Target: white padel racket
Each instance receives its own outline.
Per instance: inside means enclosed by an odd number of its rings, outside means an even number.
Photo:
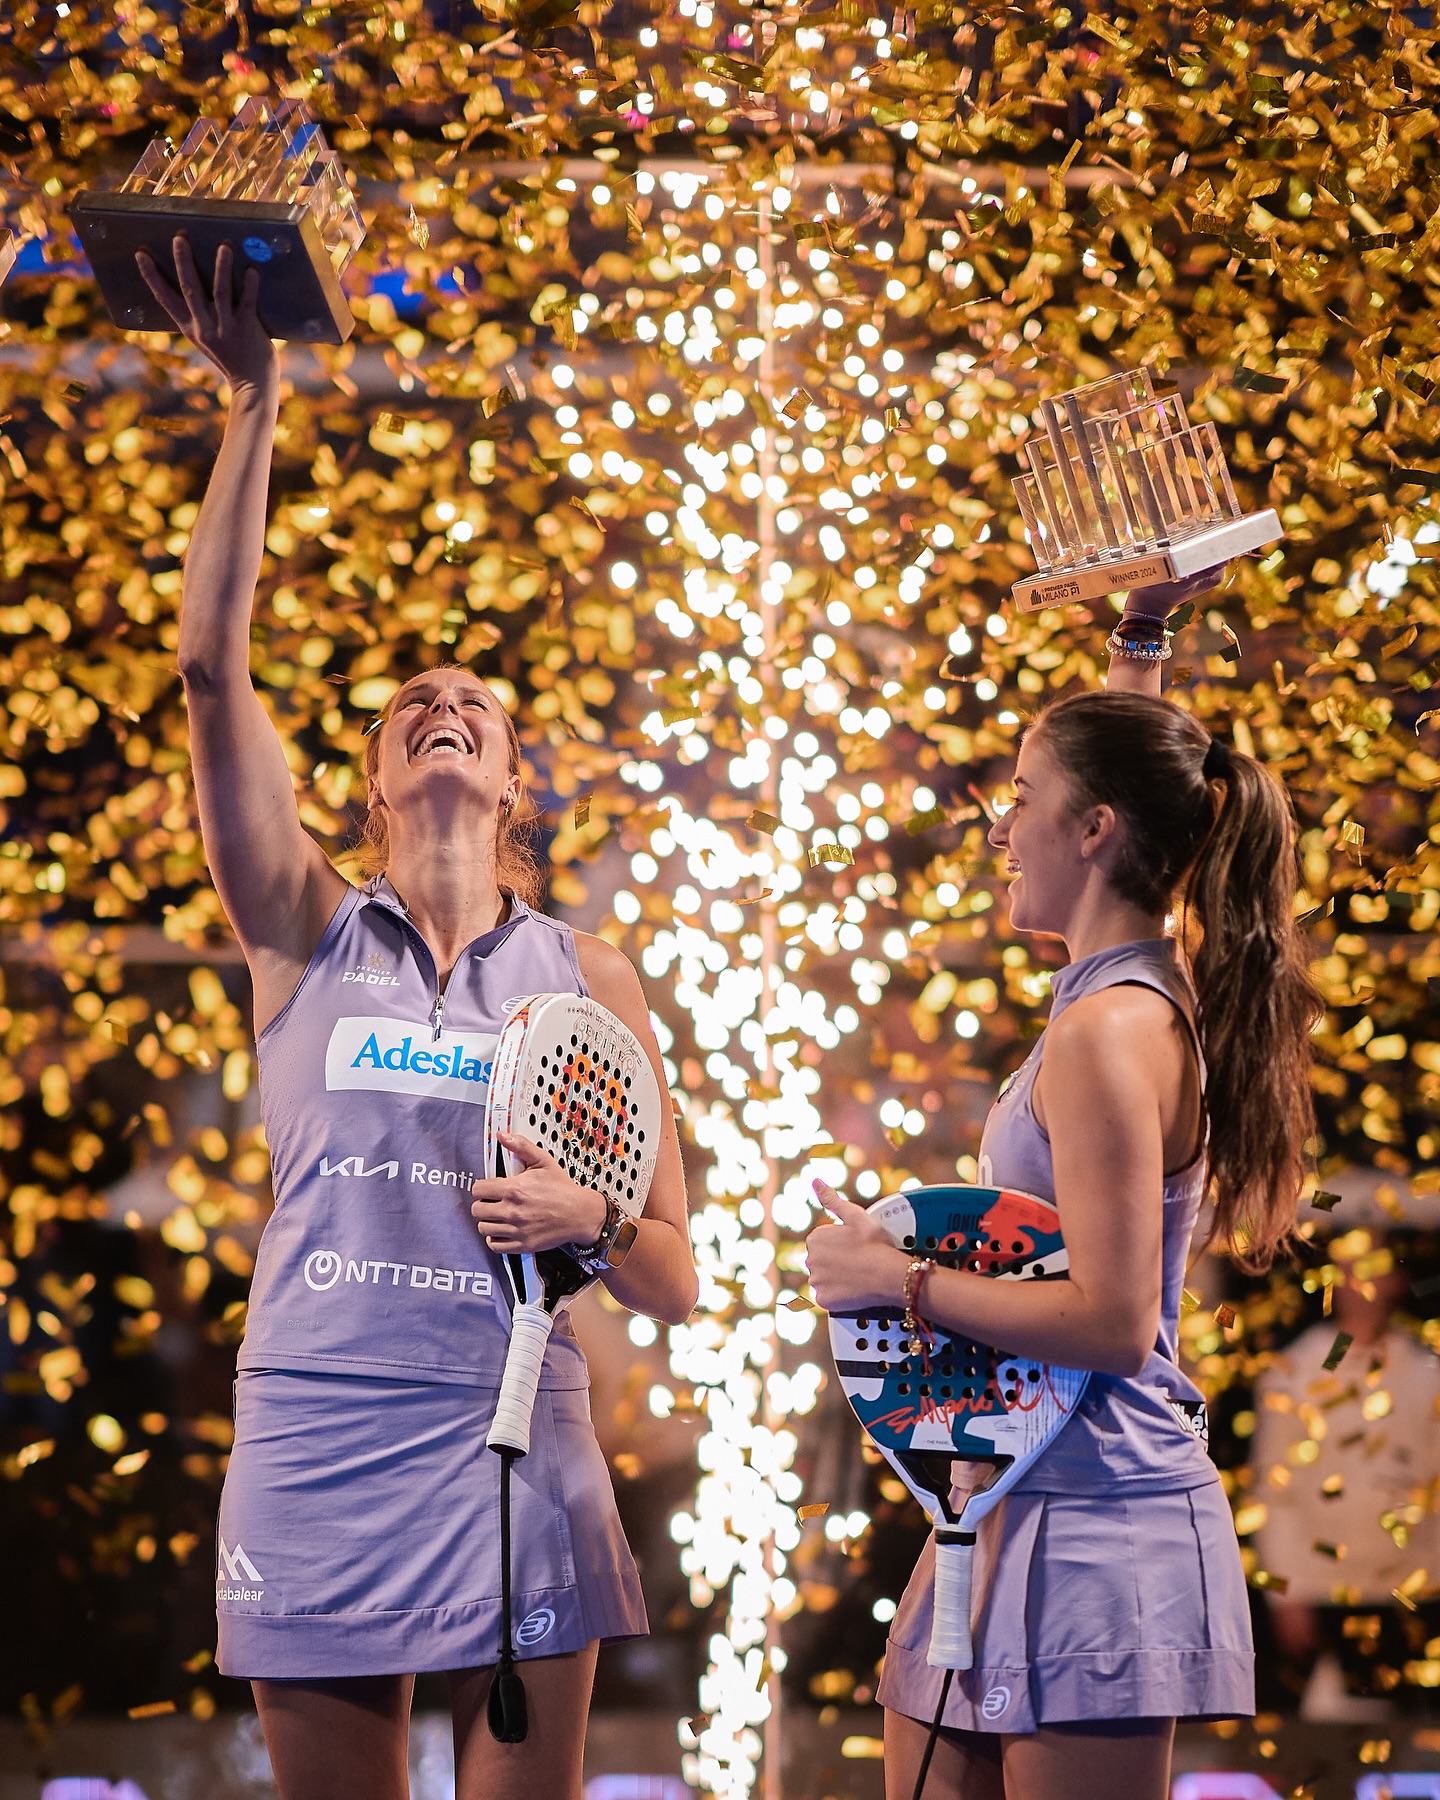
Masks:
[[[572,1179],[612,1200],[633,1217],[642,1213],[657,1159],[663,1114],[660,1090],[642,1043],[622,1021],[595,1000],[570,994],[540,994],[522,998],[503,1027],[495,1054],[485,1125],[485,1167],[492,1176],[505,1172],[508,1163],[498,1138],[506,1130],[527,1137],[555,1157]],[[510,1340],[495,1417],[487,1439],[488,1447],[526,1454],[541,1364],[555,1318],[574,1295],[594,1279],[564,1247],[533,1255],[511,1254],[504,1259],[514,1298]]]
[[[971,1565],[977,1525],[1035,1461],[1071,1417],[1089,1375],[967,1341],[933,1328],[917,1341],[908,1339],[899,1307],[830,1316],[831,1346],[842,1387],[861,1424],[932,1520],[936,1542],[934,1620],[927,1662],[950,1671],[971,1669]],[[1010,1189],[956,1185],[914,1189],[875,1201],[868,1210],[897,1246],[946,1266],[1009,1281],[1067,1278],[1068,1260],[1054,1204]],[[954,1485],[971,1487],[958,1512],[951,1499]],[[968,1465],[957,1485],[954,1464]]]

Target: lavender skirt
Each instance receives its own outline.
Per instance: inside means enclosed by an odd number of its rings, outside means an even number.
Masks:
[[[953,1729],[1022,1735],[1050,1723],[1158,1717],[1222,1717],[1254,1714],[1253,1653],[1245,1582],[1228,1505],[1219,1482],[1182,1492],[1098,1497],[1013,1493],[979,1528],[974,1575],[972,1620],[976,1667],[955,1676],[942,1723]],[[891,1630],[877,1697],[883,1706],[930,1723],[939,1699],[944,1672],[926,1663],[933,1613],[933,1539],[917,1563]]]
[[[221,1502],[217,1551],[218,1666],[224,1675],[243,1678],[306,1679],[435,1671],[492,1665],[498,1660],[500,1633],[498,1455],[484,1446],[496,1390],[312,1373],[257,1371],[241,1374],[236,1385],[236,1436]],[[512,1475],[513,1619],[518,1657],[574,1652],[593,1640],[642,1636],[648,1629],[638,1576],[621,1529],[609,1475],[590,1422],[585,1389],[541,1391],[528,1455],[516,1461]]]

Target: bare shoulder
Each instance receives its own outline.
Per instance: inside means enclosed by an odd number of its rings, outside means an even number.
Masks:
[[[1175,1004],[1156,990],[1140,985],[1119,985],[1103,988],[1072,1003],[1047,1027],[1045,1061],[1077,1072],[1098,1066],[1139,1063],[1155,1068],[1157,1057],[1163,1066],[1171,1046],[1183,1052],[1188,1047],[1185,1024]]]
[[[1174,1002],[1153,988],[1137,984],[1116,984],[1088,994],[1070,1004],[1048,1028],[1051,1038],[1063,1035],[1078,1041],[1091,1041],[1098,1035],[1123,1030],[1168,1029],[1172,1022],[1179,1022],[1178,1010]]]
[[[582,974],[593,997],[614,1010],[638,1004],[648,1012],[637,972],[627,956],[622,951],[596,935],[577,930],[573,933],[577,959]]]

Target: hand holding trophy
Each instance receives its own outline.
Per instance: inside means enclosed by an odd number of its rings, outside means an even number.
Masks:
[[[252,96],[229,123],[202,116],[178,148],[165,139],[154,140],[118,190],[81,192],[70,208],[71,218],[113,320],[126,329],[164,330],[198,321],[194,300],[202,293],[194,269],[215,270],[213,305],[241,311],[247,303],[267,337],[339,344],[347,340],[354,324],[339,278],[364,236],[364,226],[343,169],[326,144],[321,128],[299,101],[286,101],[273,111],[264,100]],[[183,240],[191,259],[190,289],[173,247]],[[223,294],[218,260],[222,245],[229,245]],[[143,251],[152,267],[147,273],[138,260]]]
[[[1024,447],[1029,470],[1013,482],[1038,574],[1014,584],[1014,599],[1021,611],[1094,599],[1122,590],[1127,596],[1125,611],[1107,646],[1131,662],[1161,663],[1169,654],[1164,622],[1179,605],[1219,584],[1228,561],[1281,537],[1279,518],[1271,508],[1242,514],[1213,424],[1191,425],[1179,394],[1156,396],[1148,371],[1138,369],[1081,387],[1038,407],[1040,430]]]

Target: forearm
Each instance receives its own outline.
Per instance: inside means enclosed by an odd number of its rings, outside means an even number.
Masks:
[[[258,387],[242,386],[234,394],[220,452],[194,529],[185,564],[178,659],[181,673],[187,680],[214,683],[227,676],[248,679],[250,618],[264,549],[270,467],[279,400],[278,382],[270,381]]]
[[[1103,685],[1107,692],[1136,694],[1156,698],[1163,698],[1163,662],[1143,662],[1130,658],[1111,654]]]
[[[669,1222],[641,1218],[637,1223],[637,1235],[623,1264],[601,1277],[610,1293],[626,1308],[669,1324],[682,1324],[692,1312],[698,1297],[698,1284],[689,1247]]]
[[[927,1324],[1018,1356],[1062,1366],[1130,1376],[1142,1365],[1150,1347],[1133,1312],[1119,1305],[1113,1295],[1092,1300],[1070,1280],[1009,1281],[938,1267],[923,1282],[919,1311]],[[911,1257],[896,1251],[893,1264],[887,1262],[884,1283],[897,1313],[903,1306],[903,1277]]]

